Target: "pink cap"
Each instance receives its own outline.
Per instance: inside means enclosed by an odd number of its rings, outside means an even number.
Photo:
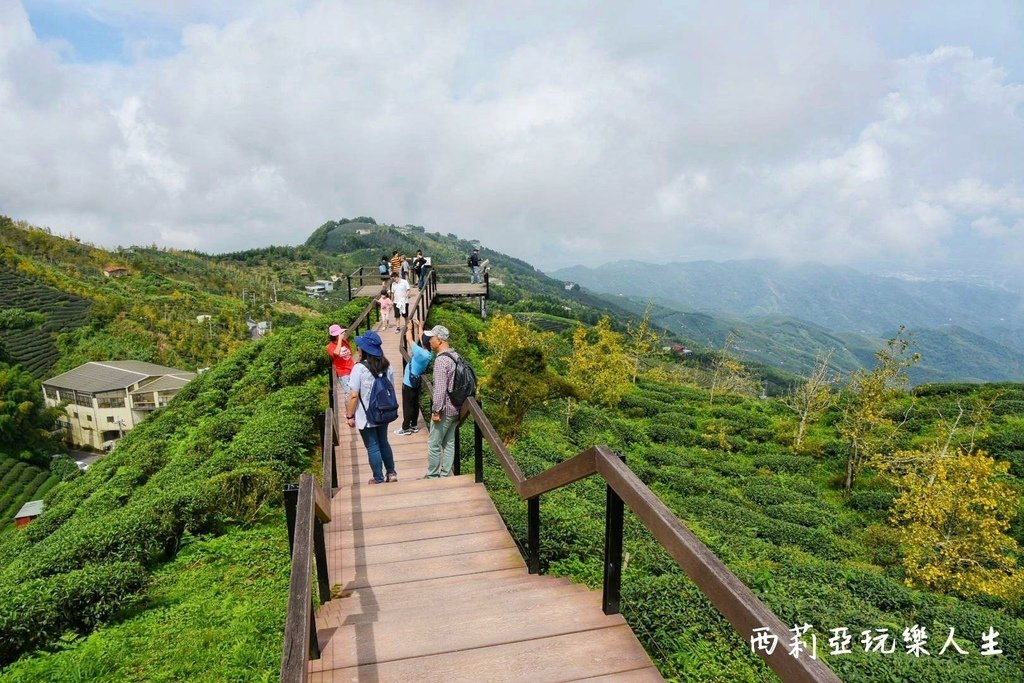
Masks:
[[[338,336],[345,332],[344,328],[337,324],[334,324],[329,327],[329,336]]]

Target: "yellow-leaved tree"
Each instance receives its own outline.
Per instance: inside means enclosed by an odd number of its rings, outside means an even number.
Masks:
[[[954,452],[943,455],[940,451],[898,452],[900,460],[916,462],[897,481],[900,492],[891,512],[891,520],[897,525],[904,552],[904,567],[909,585],[967,596],[985,594],[1007,599],[1020,599],[1022,590],[1022,575],[1016,570],[1020,547],[1007,531],[1017,511],[1018,497],[1012,487],[997,480],[1008,470],[1008,463],[997,462],[982,451],[967,453]]]
[[[609,406],[616,406],[631,389],[631,360],[625,352],[623,336],[612,330],[609,318],[605,316],[589,331],[583,327],[575,328],[573,335],[572,355],[569,357],[567,379],[581,399]]]
[[[489,414],[496,429],[507,442],[518,436],[527,413],[533,407],[553,398],[573,395],[573,390],[564,379],[550,369],[548,365],[554,334],[532,330],[508,315],[497,315],[480,338],[490,352],[484,361],[484,375],[481,385]]]

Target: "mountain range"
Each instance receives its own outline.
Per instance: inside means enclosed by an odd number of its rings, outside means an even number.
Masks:
[[[1024,296],[1018,291],[947,279],[906,278],[866,274],[853,268],[810,263],[791,265],[765,260],[720,262],[696,261],[661,265],[634,261],[618,261],[596,268],[575,266],[551,272],[551,276],[605,294],[622,306],[637,311],[649,300],[657,305],[655,317],[660,325],[698,343],[720,346],[731,331],[738,335],[734,349],[743,356],[796,372],[807,372],[816,352],[832,349],[835,368],[843,370],[872,363],[872,351],[904,325],[922,356],[922,362],[910,372],[913,383],[959,380],[988,381],[1024,378]]]

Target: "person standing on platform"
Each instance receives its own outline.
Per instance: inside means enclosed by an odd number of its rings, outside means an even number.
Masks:
[[[427,261],[423,255],[422,250],[417,250],[416,254],[413,260],[413,270],[416,275],[418,288],[422,290],[424,286],[425,282],[426,265]]]
[[[430,349],[430,338],[422,334],[423,323],[419,320],[410,320],[406,328],[406,340],[410,359],[405,367],[402,390],[403,420],[401,428],[395,431],[396,435],[403,436],[418,432],[419,405],[422,385],[422,376],[426,371],[433,355]]]
[[[347,398],[349,391],[349,379],[354,363],[351,345],[347,338],[347,331],[338,324],[332,324],[329,329],[329,342],[326,348],[328,354],[334,366],[338,384],[341,389],[341,397]]]
[[[401,331],[402,318],[408,319],[408,299],[409,283],[403,279],[396,273],[391,273],[391,298],[394,304],[395,313],[396,333]]]
[[[478,284],[482,282],[480,274],[480,266],[479,249],[474,248],[468,260],[468,264],[471,270],[471,284]]]
[[[436,355],[433,374],[433,389],[431,407],[431,426],[428,441],[428,458],[427,471],[424,478],[434,478],[451,476],[454,462],[454,452],[455,436],[461,409],[453,404],[449,395],[454,380],[456,363],[452,356],[456,353],[450,348],[449,341],[450,332],[446,327],[438,325],[425,333],[429,341],[430,348]]]
[[[375,484],[398,481],[392,449],[388,441],[388,424],[373,424],[368,421],[365,404],[369,403],[375,378],[384,375],[389,383],[394,382],[394,372],[383,352],[381,337],[372,330],[354,339],[360,351],[360,362],[353,367],[350,377],[350,392],[345,405],[347,426],[357,428],[366,448],[373,477],[368,483]]]
[[[396,274],[400,273],[401,267],[402,258],[398,250],[394,250],[392,256],[390,260],[390,274]]]

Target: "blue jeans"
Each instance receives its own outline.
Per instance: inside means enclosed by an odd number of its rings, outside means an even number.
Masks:
[[[427,266],[421,266],[418,271],[418,288],[422,290],[425,284]]]
[[[373,472],[374,480],[378,483],[384,483],[386,474],[396,474],[392,449],[388,441],[387,424],[373,426],[369,426],[359,431],[361,437],[367,450],[370,465]]]
[[[482,281],[480,273],[480,266],[472,266],[471,283],[481,283]]]
[[[425,478],[447,477],[452,475],[454,460],[454,452],[456,429],[459,418],[442,415],[440,421],[431,423],[428,439],[428,463]]]

